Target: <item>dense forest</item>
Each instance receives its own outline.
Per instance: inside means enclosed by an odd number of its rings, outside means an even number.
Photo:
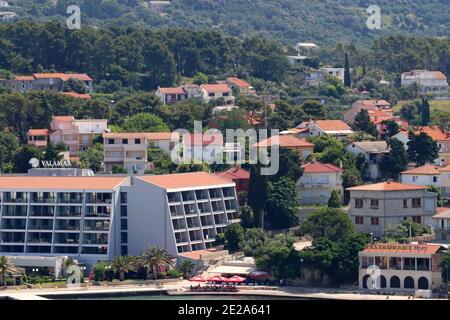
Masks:
[[[13,10],[23,17],[31,19],[53,19],[67,17],[66,10],[69,5],[76,4],[81,6],[83,23],[99,26],[127,26],[135,24],[157,27],[174,28],[179,27],[191,30],[215,29],[236,36],[261,35],[288,44],[313,41],[322,46],[330,46],[340,42],[352,43],[369,46],[376,37],[398,34],[429,36],[450,36],[450,8],[448,0],[404,0],[400,1],[380,0],[375,2],[368,0],[276,0],[173,0],[171,5],[164,9],[165,15],[159,15],[149,11],[140,0],[11,0]],[[381,7],[382,21],[382,30],[369,30],[366,25],[368,15],[366,11],[369,6],[375,4]]]

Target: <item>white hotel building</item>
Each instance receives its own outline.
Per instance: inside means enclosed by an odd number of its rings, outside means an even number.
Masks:
[[[91,266],[99,260],[110,260],[119,255],[137,255],[145,248],[151,245],[156,245],[166,249],[175,256],[179,253],[212,248],[217,234],[223,232],[226,226],[234,222],[238,222],[238,206],[234,183],[207,173],[186,173],[173,175],[137,177],[133,178],[121,176],[65,177],[0,176],[0,255],[15,256],[42,256],[47,257],[70,256],[81,262]]]

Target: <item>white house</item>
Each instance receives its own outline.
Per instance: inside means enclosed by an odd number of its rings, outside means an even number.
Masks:
[[[417,70],[412,71],[403,73],[401,76],[401,83],[402,87],[408,87],[414,84],[417,84],[419,93],[422,94],[426,94],[430,93],[439,98],[448,98],[448,86],[447,77],[443,73],[439,71]]]
[[[300,124],[295,128],[302,129],[309,129],[309,136],[319,136],[324,134],[332,136],[340,137],[344,137],[353,134],[354,132],[349,125],[344,122],[340,120],[310,120],[312,121],[307,121]]]
[[[368,166],[368,170],[366,178],[373,180],[380,178],[380,170],[379,166],[385,154],[389,153],[389,148],[386,141],[364,141],[360,142],[355,142],[349,145],[344,150],[355,155],[361,154],[365,155],[366,163]]]
[[[344,82],[344,78],[345,70],[344,68],[324,67],[322,67],[318,70],[325,72],[327,76],[330,76],[338,78],[343,82]]]
[[[401,183],[422,186],[432,186],[441,187],[441,174],[440,170],[441,168],[435,165],[431,164],[426,164],[422,166],[401,172]]]
[[[342,196],[343,193],[342,180],[343,169],[340,168],[331,164],[327,164],[316,161],[312,161],[302,166],[303,170],[303,174],[297,183],[297,189],[301,205],[302,204],[327,204],[328,201],[331,195],[332,190],[338,190]]]
[[[226,103],[233,102],[234,102],[235,98],[233,95],[231,87],[226,84],[204,84],[200,86],[202,88],[203,92],[203,100],[206,102],[217,99],[222,98],[224,99]]]

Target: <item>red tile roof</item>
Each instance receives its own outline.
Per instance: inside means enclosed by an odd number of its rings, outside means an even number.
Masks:
[[[61,122],[71,122],[75,120],[73,116],[52,116],[52,120],[53,120]]]
[[[372,184],[353,187],[347,189],[347,190],[354,191],[397,191],[418,190],[422,190],[429,189],[429,187],[425,186],[421,186],[404,184],[396,182],[382,182],[380,183]]]
[[[33,81],[34,79],[34,77],[32,76],[17,76],[16,75],[15,80],[22,81]]]
[[[7,190],[112,190],[127,180],[127,177],[102,177],[98,176],[94,177],[55,177],[51,176],[47,177],[21,176],[0,176],[0,189]]]
[[[228,79],[227,77],[227,82],[228,82],[239,87],[249,87],[250,85],[249,83],[236,77],[229,77]]]
[[[302,139],[298,138],[293,135],[277,135],[279,136],[274,136],[259,142],[254,145],[256,147],[269,147],[277,145],[281,147],[292,148],[298,148],[302,147],[307,148],[314,148],[314,144],[308,142],[304,139]]]
[[[227,92],[229,93],[232,91],[230,87],[228,85],[224,84],[204,84],[200,86],[208,92],[213,93]]]
[[[344,122],[340,120],[317,120],[313,122],[320,128],[324,131],[337,131],[348,130],[352,130],[351,127]]]
[[[408,253],[415,254],[434,254],[443,248],[441,245],[423,244],[424,245],[414,244],[374,244],[366,247],[362,252],[367,253],[401,253],[410,254]]]
[[[424,165],[419,167],[404,171],[401,173],[408,175],[408,174],[415,175],[439,175],[441,167],[430,164],[426,164]]]
[[[179,140],[179,134],[176,132],[151,132],[153,133],[145,132],[113,132],[109,133],[103,133],[103,138],[110,139],[114,139],[116,138],[121,139],[123,138],[128,139],[126,138],[132,139],[136,138],[137,139],[160,140]]]
[[[87,74],[76,74],[56,73],[36,73],[32,76],[36,79],[52,79],[56,78],[61,80],[66,81],[70,79],[76,79],[82,81],[92,81],[92,77],[91,79]]]
[[[164,189],[182,189],[187,188],[210,187],[228,185],[230,186],[235,185],[228,180],[209,173],[203,172],[193,172],[191,173],[186,173],[163,175],[146,176],[138,177],[141,180],[158,186]]]
[[[159,91],[163,94],[168,94],[173,95],[180,94],[184,94],[186,93],[184,89],[181,87],[171,87],[161,88],[160,86]]]
[[[33,136],[47,136],[49,132],[49,130],[47,129],[29,129],[28,131],[28,135]]]
[[[319,161],[312,161],[308,163],[307,163],[301,167],[304,169],[304,173],[336,173],[343,172],[344,170],[332,164],[317,162]]]
[[[216,173],[217,176],[224,178],[231,181],[236,180],[243,180],[250,179],[250,172],[242,168],[236,167],[234,167],[224,172]]]
[[[416,134],[420,134],[422,132],[426,133],[429,136],[435,141],[437,141],[450,140],[447,134],[444,133],[439,127],[435,126],[421,126],[423,127],[418,127]]]

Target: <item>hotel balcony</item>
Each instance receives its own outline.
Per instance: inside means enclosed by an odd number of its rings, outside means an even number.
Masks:
[[[89,255],[107,255],[108,250],[107,246],[101,245],[103,246],[94,245],[96,246],[83,246],[81,252],[82,254]]]
[[[73,246],[68,245],[64,244],[63,245],[57,244],[55,244],[53,248],[53,253],[59,254],[63,254],[68,255],[78,254],[79,249],[79,245]]]
[[[22,192],[4,192],[3,195],[3,200],[1,200],[5,203],[21,203],[25,204],[28,203],[29,197],[28,198],[28,193]]]
[[[108,243],[108,234],[84,234],[83,237],[83,245],[107,245]]]
[[[83,202],[83,194],[81,193],[61,193],[59,194],[58,195],[58,203],[69,204],[80,204],[80,206]]]
[[[43,245],[41,244],[47,245],[51,245],[52,243],[52,233],[50,232],[29,232],[27,238],[27,245]]]
[[[62,232],[60,233],[69,232],[79,232],[80,230],[80,221],[78,220],[56,220],[55,231],[56,232]]]
[[[3,216],[1,228],[3,230],[25,230],[26,228],[26,220],[24,219],[20,219],[16,218],[12,219],[4,219],[4,217]]]
[[[31,195],[31,203],[54,204],[56,201],[56,193],[52,192],[32,192]]]
[[[87,193],[86,198],[86,204],[111,204],[112,202],[112,194],[110,193]]]
[[[31,217],[48,218],[53,218],[54,216],[54,207],[52,206],[45,206],[37,205],[39,206],[31,205],[30,208],[29,216]]]
[[[111,214],[111,210],[110,206],[87,206],[85,209],[85,218],[102,218],[100,219],[106,218],[110,218]]]
[[[82,206],[58,206],[57,209],[57,216],[56,214],[57,219],[64,218],[81,218],[81,216]]]
[[[184,211],[183,206],[179,205],[171,205],[170,208],[171,217],[173,218],[182,217],[184,216]]]
[[[186,232],[176,232],[174,233],[176,242],[177,245],[182,245],[189,244],[189,240],[188,233]]]
[[[222,193],[221,189],[211,189],[209,190],[210,196],[210,198],[212,201],[217,200],[215,201],[219,200],[222,200],[223,196],[222,198]]]
[[[105,232],[109,232],[110,226],[110,224],[108,220],[101,221],[91,220],[86,220],[88,221],[84,221],[84,226],[83,230],[86,231]]]
[[[176,231],[186,230],[186,224],[184,219],[173,219],[172,221],[173,229]]]
[[[38,230],[41,231],[46,230],[44,231],[52,232],[53,230],[53,221],[51,220],[42,220],[38,221],[34,220],[30,220],[29,222],[28,229],[30,231]]]
[[[7,244],[24,244],[25,240],[25,233],[23,232],[2,232],[0,239],[0,245]]]
[[[27,206],[25,205],[3,205],[2,217],[4,218],[7,217],[23,217],[27,216]]]

